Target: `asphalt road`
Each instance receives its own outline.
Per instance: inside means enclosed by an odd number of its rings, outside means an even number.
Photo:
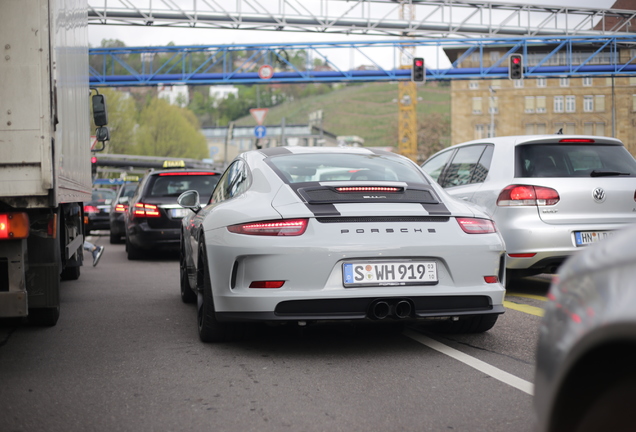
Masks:
[[[530,305],[530,313],[509,308],[490,332],[479,335],[445,337],[420,328],[402,330],[387,326],[261,327],[248,341],[220,344],[202,344],[197,337],[195,306],[183,304],[179,298],[178,256],[162,255],[135,262],[126,260],[123,245],[109,245],[107,236],[92,240],[107,247],[98,267],[84,266],[80,280],[63,282],[61,316],[56,327],[42,328],[0,321],[0,432],[147,431],[425,431],[516,432],[533,431],[535,423],[531,394],[534,371],[534,354],[540,317],[531,313],[539,308],[548,286],[544,278],[529,279],[517,288],[520,295],[506,298],[515,305]]]

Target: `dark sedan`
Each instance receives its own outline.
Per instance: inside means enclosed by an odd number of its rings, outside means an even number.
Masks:
[[[149,172],[141,181],[134,195],[129,201],[129,206],[125,215],[125,232],[127,257],[131,260],[138,259],[151,250],[179,250],[181,219],[190,211],[177,204],[177,199],[180,194],[188,190],[197,190],[202,197],[208,200],[220,176],[218,172],[211,170],[177,168]]]
[[[110,189],[102,188],[98,189],[93,189],[92,194],[91,201],[84,203],[84,211],[85,233],[88,234],[92,231],[97,230],[110,230],[110,220],[109,216],[111,203],[115,198],[116,192]]]
[[[128,208],[128,204],[131,197],[133,196],[138,184],[138,180],[124,183],[117,192],[117,197],[111,202],[110,217],[110,244],[120,244],[125,236],[125,214]]]

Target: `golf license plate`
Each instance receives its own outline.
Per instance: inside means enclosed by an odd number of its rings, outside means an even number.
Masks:
[[[434,284],[438,283],[437,263],[433,261],[405,261],[401,262],[367,262],[343,263],[343,281],[345,287],[368,286],[400,286],[411,285]]]
[[[613,235],[613,231],[586,231],[582,232],[575,232],[575,238],[576,246],[585,246],[594,243],[598,242],[609,237]]]

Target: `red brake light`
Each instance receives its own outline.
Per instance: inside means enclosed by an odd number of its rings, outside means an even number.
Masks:
[[[514,258],[531,258],[535,256],[537,254],[535,253],[515,253],[517,254],[512,253],[507,255]]]
[[[498,283],[498,281],[499,281],[497,276],[484,276],[484,280],[485,282],[490,284],[494,283]]]
[[[115,212],[121,213],[125,213],[128,207],[127,205],[123,204],[116,204],[115,208]]]
[[[286,281],[254,281],[250,284],[249,288],[278,288],[282,287],[285,282]]]
[[[141,203],[136,203],[133,212],[133,216],[138,217],[161,217],[157,206],[156,205]]]
[[[212,172],[168,172],[164,173],[160,173],[159,176],[189,176],[187,175],[193,176],[212,175],[216,175],[216,173]]]
[[[581,139],[565,138],[567,139],[562,139],[558,142],[563,143],[593,143],[596,141],[592,139]]]
[[[23,239],[28,237],[29,233],[29,219],[27,213],[7,213],[5,214],[0,214],[0,240],[7,239]]]
[[[335,188],[337,192],[395,192],[399,192],[401,188],[393,187],[366,186],[364,187],[339,187]]]
[[[551,188],[527,185],[509,185],[501,191],[497,200],[497,206],[541,206],[554,205],[558,203],[560,199],[560,197],[557,191]]]
[[[89,205],[85,205],[84,208],[84,212],[87,213],[99,213],[99,209],[95,206]]]
[[[487,219],[473,218],[455,218],[464,232],[470,234],[478,234],[493,233],[497,231],[494,224],[491,220]]]
[[[291,219],[287,220],[257,222],[228,226],[227,229],[233,233],[251,235],[274,236],[297,236],[301,235],[306,231],[308,220],[306,219]]]

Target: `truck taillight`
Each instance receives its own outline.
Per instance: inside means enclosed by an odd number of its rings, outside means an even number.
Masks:
[[[271,236],[298,236],[303,234],[307,228],[308,220],[306,219],[289,219],[285,220],[256,222],[229,226],[226,228],[233,233],[250,235]]]
[[[541,206],[554,205],[558,203],[560,199],[558,192],[554,189],[546,187],[527,185],[509,185],[501,191],[497,200],[497,206]]]
[[[0,240],[7,239],[23,239],[28,237],[29,233],[29,219],[27,213],[7,213],[5,214],[0,214]]]
[[[160,217],[160,213],[158,208],[156,205],[150,204],[140,203],[136,203],[132,212],[134,217],[145,217],[149,218],[156,217]]]

